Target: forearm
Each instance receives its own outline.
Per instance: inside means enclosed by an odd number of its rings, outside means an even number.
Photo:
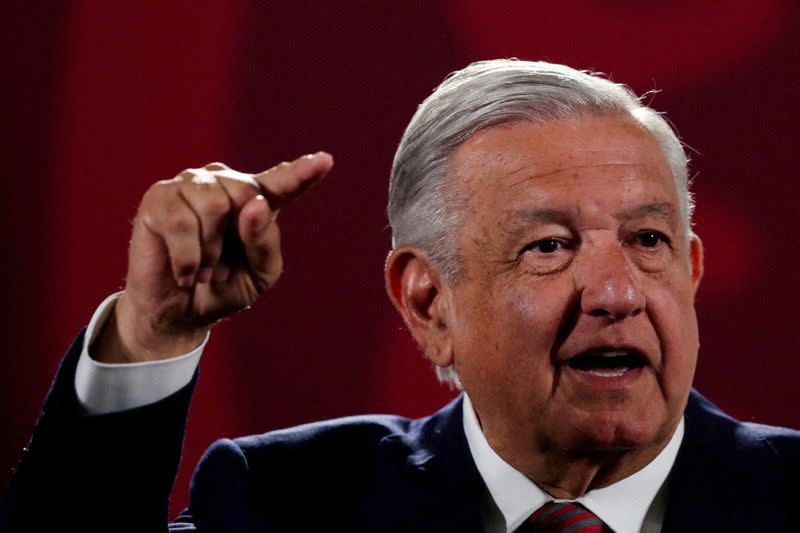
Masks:
[[[109,525],[108,529],[155,531],[166,528],[169,495],[179,462],[186,418],[194,382],[158,402],[121,412],[101,415],[88,415],[75,394],[75,372],[82,349],[83,331],[65,356],[46,400],[32,438],[17,467],[0,515],[0,529],[12,531],[43,530],[49,528],[85,530],[89,526]]]

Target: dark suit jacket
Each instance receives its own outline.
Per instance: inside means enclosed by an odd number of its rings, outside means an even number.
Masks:
[[[270,433],[214,443],[199,464],[192,483],[190,505],[170,527],[171,531],[271,531],[480,532],[480,511],[486,490],[472,460],[462,428],[461,397],[430,417],[414,420],[393,416],[364,416],[322,422]],[[194,383],[159,403],[124,412],[99,416],[85,416],[74,394],[74,373],[82,339],[81,334],[64,359],[30,443],[18,467],[0,514],[1,531],[166,531],[168,499],[180,455],[185,420]],[[670,477],[664,532],[711,531],[800,531],[800,432],[739,422],[730,418],[694,391],[686,411],[686,434]]]

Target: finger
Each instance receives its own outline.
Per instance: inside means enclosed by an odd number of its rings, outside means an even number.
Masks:
[[[195,177],[188,181],[183,181],[179,186],[179,193],[197,217],[201,251],[200,264],[195,279],[196,283],[206,283],[211,280],[213,271],[221,256],[223,247],[223,240],[230,220],[231,208],[231,200],[221,184],[213,179],[199,179]]]
[[[216,282],[225,281],[229,276],[231,267],[246,267],[246,256],[235,225],[238,213],[245,204],[261,192],[260,185],[254,180],[252,175],[233,170],[223,163],[210,163],[199,169],[187,169],[178,175],[181,180],[196,185],[206,184],[212,186],[218,186],[228,197],[229,213],[227,222],[228,230],[222,237],[221,248],[221,255],[217,255],[217,248],[213,247],[210,259],[216,259],[216,264],[211,272],[211,279]],[[208,271],[204,269],[202,280],[206,279]],[[218,268],[223,264],[228,268]]]
[[[177,183],[175,187],[168,186],[158,190],[154,205],[159,206],[159,209],[146,212],[142,218],[145,225],[163,240],[167,250],[172,274],[178,286],[183,287],[189,287],[193,284],[201,259],[201,248],[199,234],[199,226],[197,217],[190,207],[178,192]]]
[[[214,173],[218,181],[228,195],[232,208],[228,231],[224,239],[221,260],[217,265],[223,264],[233,268],[241,267],[248,271],[248,262],[244,247],[238,231],[238,217],[241,210],[246,204],[261,193],[260,186],[250,175],[234,171]],[[216,282],[226,281],[230,275],[230,269],[218,271],[216,267],[211,278]]]
[[[248,199],[261,192],[261,187],[253,178],[252,174],[245,173],[234,170],[223,163],[216,162],[210,163],[201,168],[186,169],[179,174],[172,180],[167,180],[167,184],[175,181],[182,182],[190,182],[198,184],[213,184],[224,181],[233,183],[240,186],[242,191],[247,191]]]
[[[261,187],[251,174],[242,173],[229,169],[215,172],[214,176],[216,180],[223,188],[228,195],[233,209],[237,211],[241,209],[247,202],[262,192]]]
[[[212,171],[225,171],[231,169],[225,163],[219,162],[214,162],[206,164],[202,169],[214,172]]]
[[[274,219],[270,206],[264,197],[259,195],[248,202],[239,213],[238,222],[239,236],[243,244],[249,270],[257,291],[260,293],[271,287],[278,280],[283,268],[283,262],[280,250],[280,235],[278,226]]]
[[[282,163],[264,172],[252,176],[260,185],[273,211],[279,210],[299,196],[312,185],[318,181],[330,171],[333,165],[333,159],[331,155],[325,152],[319,152],[303,156],[289,163]]]

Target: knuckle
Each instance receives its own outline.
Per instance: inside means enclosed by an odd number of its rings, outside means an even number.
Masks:
[[[158,194],[156,190],[157,185],[155,184],[149,187],[144,193],[141,198],[139,205],[139,212],[146,210],[149,205],[154,201],[154,197]]]
[[[228,170],[229,168],[227,165],[221,162],[213,162],[206,164],[203,168],[206,170],[211,171]]]
[[[143,197],[143,200],[153,200],[162,197],[168,191],[175,188],[178,178],[174,178],[169,180],[163,180],[153,183],[146,191]]]
[[[210,195],[197,205],[198,214],[203,218],[218,219],[227,215],[230,210],[230,204],[227,195],[222,193],[218,194]]]
[[[203,189],[212,188],[219,185],[215,176],[212,172],[202,169],[191,174],[190,178],[185,183],[189,184],[193,187]]]
[[[260,193],[260,187],[257,181],[251,177],[244,179],[235,179],[228,177],[221,177],[219,179],[228,195],[234,204],[240,207],[252,198]]]
[[[197,223],[196,219],[190,215],[182,212],[178,212],[176,213],[172,213],[168,215],[165,221],[165,228],[168,233],[179,235],[182,235],[195,232]]]
[[[171,199],[174,198],[175,185],[169,180],[154,183],[145,192],[140,202],[137,213],[137,217],[141,218],[146,217],[155,223],[164,218],[166,212],[170,211]]]
[[[196,169],[185,169],[180,172],[173,178],[169,180],[162,180],[162,182],[167,184],[172,183],[181,183],[186,181],[190,181],[197,175]]]
[[[255,180],[254,175],[230,169],[226,171],[218,171],[215,175],[217,179],[220,183],[227,183],[236,186],[247,185],[254,186],[257,190],[259,187],[257,180]]]
[[[260,185],[253,175],[245,175],[243,174],[240,179],[237,180],[238,183],[242,184],[244,189],[248,195],[254,196],[260,192]]]

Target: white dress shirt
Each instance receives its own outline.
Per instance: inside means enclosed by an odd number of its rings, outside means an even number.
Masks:
[[[96,361],[89,356],[89,348],[96,338],[121,293],[115,293],[104,300],[97,309],[91,319],[84,338],[81,354],[76,368],[75,387],[78,399],[90,414],[103,414],[130,409],[154,403],[169,396],[188,384],[192,379],[209,336],[192,352],[172,359],[139,363],[109,364]]]
[[[88,326],[76,371],[75,386],[78,399],[90,414],[104,414],[138,407],[159,401],[176,392],[190,382],[209,336],[191,353],[163,361],[123,364],[100,363],[90,357],[89,348],[99,333],[119,295],[115,293],[104,300],[96,310]],[[652,462],[636,473],[610,486],[590,491],[576,501],[594,513],[617,533],[657,533],[661,531],[666,499],[666,479],[675,460],[684,432],[684,424],[681,420],[669,443]],[[544,504],[554,499],[521,473],[504,461],[489,445],[482,431],[469,397],[465,393],[463,405],[463,425],[471,454],[488,490],[483,511],[484,526],[486,533],[510,533],[522,524],[527,517]]]
[[[666,496],[666,479],[674,462],[684,434],[684,423],[682,418],[669,443],[653,461],[636,473],[618,482],[603,488],[592,490],[575,500],[595,514],[616,533],[654,533],[660,531],[664,515]],[[489,445],[482,431],[469,397],[465,395],[463,405],[463,424],[471,454],[488,490],[486,505],[483,511],[484,528],[487,533],[510,533],[520,526],[533,512],[546,503],[552,501],[565,501],[554,499],[523,474],[504,461]]]

